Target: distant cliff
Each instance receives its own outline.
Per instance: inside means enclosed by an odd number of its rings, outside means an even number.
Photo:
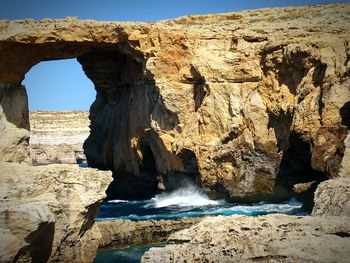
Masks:
[[[82,111],[30,111],[29,115],[30,123],[30,145],[32,161],[34,165],[57,163],[73,164],[79,162],[85,162],[86,160],[83,150],[83,144],[89,134],[89,125],[88,112]]]

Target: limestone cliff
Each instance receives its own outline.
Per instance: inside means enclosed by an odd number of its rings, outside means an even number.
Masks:
[[[30,147],[33,164],[67,163],[68,164],[81,163],[87,161],[83,152],[83,144],[89,134],[89,125],[88,112],[80,111],[30,111],[29,117],[30,125]]]
[[[252,201],[266,199],[279,199],[288,196],[294,184],[319,181],[337,176],[340,168],[349,167],[342,161],[345,149],[344,142],[349,129],[350,3],[275,9],[266,9],[216,15],[193,16],[151,23],[129,23],[81,21],[74,18],[36,21],[32,20],[2,21],[0,25],[0,82],[19,85],[27,71],[38,62],[45,60],[77,57],[87,75],[94,83],[98,95],[90,110],[91,132],[83,147],[90,166],[114,171],[115,182],[109,189],[109,195],[130,198],[141,198],[153,195],[157,190],[158,183],[163,183],[166,189],[171,189],[182,183],[183,178],[202,185],[207,193],[225,196],[232,200]],[[17,157],[24,160],[27,153],[23,152]],[[27,143],[22,139],[18,145]]]

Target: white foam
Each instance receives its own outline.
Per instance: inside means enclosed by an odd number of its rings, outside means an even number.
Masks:
[[[170,206],[181,206],[179,207],[194,206],[192,207],[211,205],[217,205],[223,202],[220,201],[211,200],[202,192],[197,188],[193,186],[190,186],[185,188],[179,189],[170,193],[158,195],[151,199],[152,203],[151,206],[156,208],[160,208]]]
[[[117,200],[109,200],[108,203],[126,203],[130,201],[126,200],[121,200],[115,199]]]

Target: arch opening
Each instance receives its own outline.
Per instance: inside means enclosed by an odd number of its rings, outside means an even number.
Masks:
[[[83,165],[87,162],[83,150],[83,144],[89,133],[88,109],[93,101],[96,94],[93,87],[93,83],[87,78],[83,71],[81,66],[76,59],[62,59],[60,60],[42,61],[30,69],[25,76],[23,83],[26,87],[28,98],[29,109],[30,137],[29,143],[32,161],[33,165],[42,165],[56,163],[67,163],[72,164],[77,163]]]
[[[96,97],[90,108],[90,112],[85,111],[85,122],[86,131],[85,138],[79,140],[79,149],[70,149],[70,154],[74,156],[74,163],[83,163],[85,156],[89,167],[112,171],[114,180],[107,190],[107,199],[146,199],[152,197],[163,190],[170,191],[189,183],[201,186],[198,169],[197,160],[194,153],[185,151],[176,154],[169,151],[165,146],[156,129],[167,130],[176,129],[179,122],[177,115],[169,111],[164,103],[151,73],[145,70],[146,59],[129,46],[119,44],[113,47],[105,48],[92,48],[84,53],[78,52],[76,59],[79,63],[79,75],[82,67],[85,77],[95,89],[84,86],[85,90],[96,91]],[[37,139],[38,145],[51,144],[49,148],[54,149],[53,144],[57,145],[55,151],[65,157],[69,155],[63,151],[62,145],[58,143],[63,136],[52,135],[48,143],[45,132],[36,131],[42,138],[41,142]],[[35,164],[62,163],[67,163],[67,158],[63,159],[49,154],[44,150],[37,150]],[[32,122],[32,134],[36,127],[43,127],[48,126],[47,131],[57,131],[58,115],[52,114],[49,121],[43,121],[35,124]],[[77,113],[82,113],[75,108],[69,108],[73,110],[75,115],[71,117],[72,123],[78,123],[73,133],[76,139],[79,124]],[[33,110],[33,99],[29,91],[29,101]],[[72,80],[66,76],[59,77],[66,82]],[[30,89],[27,75],[24,83]],[[158,123],[158,128],[152,127],[152,123]],[[50,111],[46,111],[42,114],[50,115]],[[36,142],[32,135],[31,143]],[[46,92],[45,85],[40,88]],[[61,131],[70,133],[66,128]],[[74,87],[66,91],[67,95]],[[65,60],[56,60],[53,62],[60,62]],[[55,88],[61,92],[60,87]],[[51,63],[46,61],[39,63]],[[40,94],[42,98],[46,94]],[[56,99],[55,95],[50,95]]]

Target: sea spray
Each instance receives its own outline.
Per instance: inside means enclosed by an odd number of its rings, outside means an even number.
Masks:
[[[145,206],[159,208],[172,206],[187,207],[195,207],[213,205],[218,205],[224,203],[224,200],[220,200],[218,201],[214,200],[210,200],[202,190],[197,187],[193,186],[186,186],[188,187],[178,189],[170,193],[165,193],[158,195],[151,199],[151,202]]]

